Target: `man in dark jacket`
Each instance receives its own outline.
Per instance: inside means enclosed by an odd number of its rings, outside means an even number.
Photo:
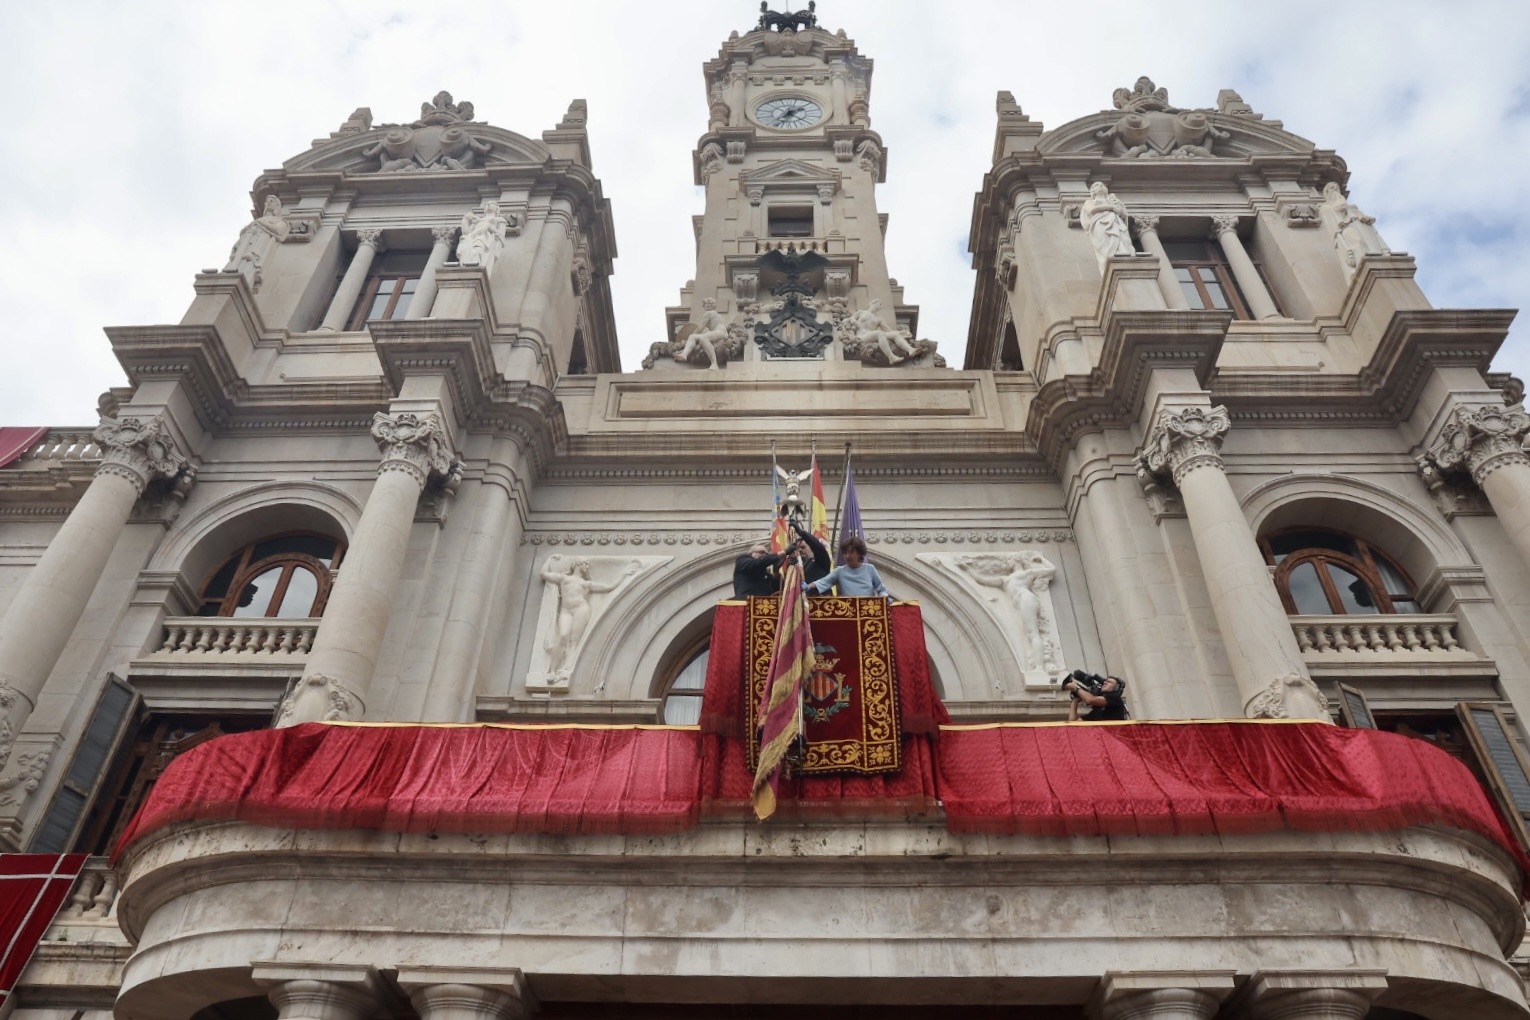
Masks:
[[[793,522],[791,526],[799,537],[794,546],[778,554],[772,554],[767,543],[757,543],[749,552],[736,560],[733,577],[734,598],[776,595],[780,589],[779,567],[784,561],[796,557],[802,563],[805,581],[810,583],[824,577],[832,568],[832,560],[826,547],[822,542]]]

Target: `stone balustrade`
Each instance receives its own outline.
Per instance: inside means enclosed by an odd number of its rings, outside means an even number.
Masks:
[[[320,620],[316,619],[256,619],[193,617],[172,617],[165,621],[164,637],[156,653],[160,655],[187,656],[224,656],[247,655],[276,656],[302,656],[310,652]]]
[[[73,924],[113,918],[119,888],[118,877],[106,857],[92,857],[87,861],[71,894],[58,919],[58,923]]]
[[[1360,616],[1291,616],[1290,620],[1303,656],[1331,654],[1401,656],[1431,654],[1462,654],[1466,652],[1458,642],[1455,617],[1438,615],[1388,615]]]
[[[53,428],[40,440],[26,451],[20,458],[20,462],[63,461],[97,462],[102,458],[102,450],[95,441],[91,429],[63,429]]]
[[[773,251],[817,252],[821,254],[828,254],[829,242],[824,238],[791,237],[789,238],[753,238],[753,246],[755,254],[763,254]]]

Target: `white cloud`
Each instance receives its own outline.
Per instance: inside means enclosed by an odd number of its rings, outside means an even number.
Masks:
[[[100,327],[177,321],[189,302],[194,271],[221,263],[250,210],[249,187],[262,168],[278,165],[330,132],[357,106],[370,106],[380,121],[405,119],[440,88],[475,102],[478,117],[534,137],[557,121],[572,98],[588,99],[595,169],[612,201],[620,255],[612,285],[625,366],[632,369],[663,331],[663,310],[695,271],[690,218],[701,206],[690,180],[690,152],[706,121],[701,67],[732,29],[748,30],[758,13],[755,3],[675,0],[659,5],[566,3],[461,3],[427,9],[385,3],[226,5],[7,4],[0,12],[0,86],[11,97],[5,165],[0,168],[0,306],[6,310],[0,337],[9,364],[0,386],[7,423],[77,424],[92,421],[96,394],[122,381]],[[922,310],[921,330],[960,364],[973,278],[960,247],[991,151],[994,92],[1011,90],[1029,115],[1052,127],[1107,106],[1112,89],[1149,74],[1182,106],[1212,105],[1219,87],[1236,87],[1256,109],[1349,161],[1354,201],[1375,216],[1389,243],[1418,257],[1421,283],[1436,306],[1515,307],[1530,301],[1530,181],[1530,21],[1515,3],[1099,3],[1091,5],[824,0],[818,12],[827,28],[844,28],[876,65],[871,114],[891,153],[878,204],[890,217],[888,265]],[[1518,326],[1496,365],[1530,377],[1530,331]]]

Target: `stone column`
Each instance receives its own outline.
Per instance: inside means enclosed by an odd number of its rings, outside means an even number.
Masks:
[[[104,417],[92,436],[105,454],[93,480],[20,587],[0,621],[0,767],[9,758],[14,738],[35,706],[37,698],[80,619],[136,501],[153,479],[177,478],[189,484],[191,474],[187,462],[168,433],[163,417],[145,419],[130,417],[117,420]]]
[[[458,229],[456,226],[432,228],[433,246],[405,316],[406,320],[427,318],[437,292],[436,278],[437,270],[446,260]]]
[[[359,719],[365,714],[365,698],[394,603],[409,534],[423,487],[434,476],[448,477],[457,469],[439,413],[433,412],[376,413],[371,433],[383,453],[377,480],[369,496],[318,629],[300,681],[284,701],[276,723],[279,728],[303,722]]]
[[[468,984],[445,983],[420,987],[410,992],[410,1000],[422,1020],[519,1020],[531,1014],[520,997],[512,991]]]
[[[1360,1020],[1369,1012],[1372,1002],[1388,988],[1385,972],[1378,970],[1350,971],[1275,971],[1257,973],[1229,1004],[1229,1014],[1254,1020]]]
[[[727,94],[727,100],[730,110],[730,126],[737,127],[746,125],[748,122],[745,116],[744,105],[745,88],[748,72],[748,64],[744,61],[735,61],[729,71]]]
[[[475,717],[474,698],[478,673],[478,658],[497,575],[508,566],[502,562],[507,531],[511,523],[515,474],[501,465],[491,465],[475,495],[472,531],[461,560],[429,680],[422,721],[471,722]]]
[[[1248,523],[1227,478],[1219,450],[1230,423],[1225,407],[1160,408],[1137,463],[1139,476],[1145,487],[1164,483],[1170,477],[1179,490],[1215,614],[1247,716],[1255,718],[1307,718],[1327,720],[1327,702],[1310,677],[1290,624]]]
[[[1132,215],[1131,225],[1136,229],[1145,251],[1157,258],[1159,263],[1158,282],[1166,303],[1170,309],[1184,310],[1190,307],[1177,278],[1174,269],[1157,231],[1160,220],[1159,216],[1144,216]]]
[[[837,58],[832,64],[830,72],[831,102],[832,107],[831,124],[849,124],[849,112],[848,108],[849,94],[848,80],[850,72],[843,58]]]
[[[1460,405],[1453,409],[1436,441],[1419,460],[1420,471],[1431,490],[1440,486],[1444,475],[1466,473],[1481,488],[1523,562],[1530,566],[1530,459],[1521,446],[1530,428],[1530,420],[1521,404],[1509,408],[1501,405],[1471,406]]]
[[[358,235],[358,248],[344,275],[320,327],[321,330],[334,331],[342,330],[360,294],[375,256],[382,247],[381,230],[359,230]]]
[[[1253,319],[1280,318],[1280,314],[1262,279],[1243,246],[1237,234],[1237,216],[1214,217],[1211,235],[1220,244],[1229,267],[1249,307]]]
[[[373,1015],[378,1003],[361,987],[329,981],[310,979],[288,980],[275,986],[267,995],[279,1011],[279,1020],[366,1020]]]
[[[1216,1014],[1221,1002],[1235,988],[1232,972],[1184,972],[1174,973],[1106,974],[1087,1007],[1087,1013],[1094,1020],[1206,1020]]]

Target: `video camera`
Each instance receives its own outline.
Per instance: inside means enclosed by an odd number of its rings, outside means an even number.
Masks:
[[[1103,696],[1103,687],[1108,678],[1097,674],[1089,673],[1083,670],[1075,670],[1060,679],[1060,683],[1066,683],[1070,680],[1076,682],[1079,687],[1086,688],[1091,693],[1097,696]],[[1072,698],[1078,699],[1079,695],[1077,689],[1070,689],[1069,693]]]

